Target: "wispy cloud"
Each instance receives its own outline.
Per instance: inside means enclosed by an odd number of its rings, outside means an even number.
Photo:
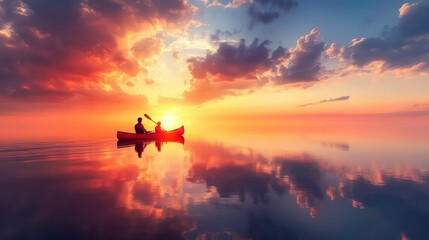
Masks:
[[[330,102],[341,101],[345,101],[349,99],[351,97],[349,96],[340,96],[342,97],[335,98],[325,99],[318,102],[309,103],[300,105],[296,106],[298,107],[304,107],[314,105]]]
[[[421,110],[429,110],[429,103],[418,103],[420,104],[415,104],[411,106],[412,109]]]
[[[322,146],[331,148],[343,151],[349,151],[350,149],[350,145],[348,143],[338,142],[322,141],[321,144]]]

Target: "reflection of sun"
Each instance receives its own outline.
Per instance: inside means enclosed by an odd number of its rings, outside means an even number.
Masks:
[[[177,123],[176,118],[172,115],[164,115],[161,122],[162,122],[162,127],[166,129],[167,130],[169,130],[175,128]]]

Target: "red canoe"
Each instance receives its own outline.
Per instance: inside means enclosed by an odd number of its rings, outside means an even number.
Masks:
[[[117,142],[117,147],[120,148],[124,148],[137,145],[140,144],[144,145],[145,144],[147,145],[151,143],[159,143],[157,142],[164,143],[168,143],[173,142],[181,144],[184,144],[185,140],[183,136],[176,136],[172,137],[169,137],[165,139],[129,139],[123,140],[125,139],[119,140]]]
[[[161,140],[173,138],[184,135],[184,126],[180,126],[182,127],[173,130],[167,131],[160,133],[154,133],[140,134],[117,131],[117,136],[118,140],[140,139],[161,139]]]

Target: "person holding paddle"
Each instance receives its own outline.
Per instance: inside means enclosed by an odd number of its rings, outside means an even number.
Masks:
[[[161,122],[159,121],[158,120],[157,125],[155,128],[155,132],[157,133],[161,133],[165,131],[161,126]]]
[[[166,132],[166,130],[161,127],[161,123],[160,121],[156,122],[149,116],[146,114],[144,114],[145,117],[150,120],[157,125],[155,128],[155,133],[159,133]]]

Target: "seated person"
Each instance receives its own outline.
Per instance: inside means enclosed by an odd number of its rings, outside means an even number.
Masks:
[[[157,126],[155,127],[155,131],[156,133],[160,133],[164,132],[164,131],[161,126],[161,122],[157,122]]]
[[[138,122],[134,127],[136,133],[138,134],[142,134],[147,133],[147,130],[146,130],[141,122],[142,122],[142,118],[140,116],[137,120]]]

